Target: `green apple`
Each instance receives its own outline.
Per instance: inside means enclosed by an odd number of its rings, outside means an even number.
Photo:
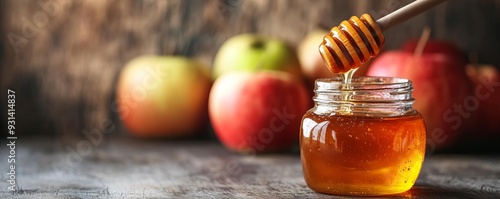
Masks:
[[[131,134],[140,137],[180,137],[193,134],[200,130],[208,121],[208,97],[212,82],[210,76],[206,71],[207,66],[185,57],[163,56],[142,56],[131,60],[127,64],[121,72],[117,86],[117,110],[121,119]]]
[[[302,76],[298,59],[293,49],[284,42],[278,39],[271,38],[255,34],[241,34],[233,37],[227,40],[220,48],[214,60],[213,78],[215,79],[223,74],[238,71],[278,70],[288,72],[302,80]]]

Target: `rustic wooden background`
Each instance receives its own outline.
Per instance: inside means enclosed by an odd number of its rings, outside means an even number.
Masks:
[[[101,129],[111,122],[120,129],[120,123],[113,108],[114,91],[118,74],[126,62],[136,56],[146,54],[184,55],[196,58],[210,65],[219,46],[229,37],[243,32],[255,32],[284,39],[295,47],[308,32],[319,27],[331,28],[350,16],[368,12],[377,18],[410,2],[406,0],[355,0],[351,1],[341,0],[278,0],[274,1],[256,0],[103,0],[68,1],[64,0],[1,0],[0,5],[0,58],[1,62],[0,88],[3,94],[8,89],[16,90],[16,123],[18,135],[33,134],[80,136],[82,130]],[[462,48],[479,62],[500,66],[500,22],[500,0],[452,0],[387,32],[385,49],[398,48],[406,39],[418,37],[425,26],[432,28],[432,37],[451,40]],[[6,93],[0,96],[2,121],[6,114]],[[1,122],[2,132],[6,125]]]

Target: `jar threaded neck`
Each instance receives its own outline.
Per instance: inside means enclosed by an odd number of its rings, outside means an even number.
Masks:
[[[413,111],[412,107],[414,100],[412,96],[413,86],[410,80],[401,78],[385,77],[353,77],[351,84],[344,84],[341,77],[333,77],[335,78],[320,79],[316,80],[315,87],[315,95],[313,99],[315,103],[315,107],[321,112],[328,112],[337,114],[379,116],[399,116],[407,113]]]

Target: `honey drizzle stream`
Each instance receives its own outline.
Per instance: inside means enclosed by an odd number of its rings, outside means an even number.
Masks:
[[[350,70],[345,73],[341,74],[343,82],[343,89],[344,89],[346,85],[351,83],[352,78],[354,74],[357,70],[359,67],[358,68],[354,68]]]
[[[352,97],[349,94],[349,90],[353,89],[352,88],[351,84],[352,78],[354,74],[357,70],[359,68],[353,68],[345,73],[341,74],[342,80],[342,86],[341,90],[344,102],[345,101],[350,101],[348,100]],[[342,104],[341,103],[340,109],[340,113],[341,113],[345,115],[352,115],[351,105],[350,107],[350,105]]]

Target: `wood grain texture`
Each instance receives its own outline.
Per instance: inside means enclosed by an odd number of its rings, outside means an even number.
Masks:
[[[78,149],[54,143],[52,139],[46,138],[21,139],[17,151],[18,156],[17,167],[18,191],[14,193],[8,192],[5,173],[7,169],[6,161],[0,161],[0,168],[2,172],[0,184],[0,197],[35,198],[331,198],[332,196],[316,193],[309,189],[304,182],[299,155],[295,153],[262,155],[257,156],[236,154],[227,150],[217,143],[193,141],[157,141],[135,140],[118,136],[91,147],[88,153],[83,149],[78,157],[72,154]],[[427,158],[415,187],[406,193],[382,198],[500,198],[500,157],[485,157],[436,155]],[[6,157],[6,150],[1,150],[0,157]],[[349,198],[336,196],[332,198]],[[84,139],[78,143],[85,143]]]
[[[167,0],[122,0],[118,1],[104,0],[73,1],[53,0],[1,0],[0,41],[0,89],[4,91],[9,88],[17,91],[17,112],[18,134],[44,134],[53,133],[81,137],[81,130],[98,128],[103,121],[110,119],[117,121],[113,106],[115,86],[119,72],[127,61],[137,56],[145,54],[182,55],[200,60],[210,66],[219,47],[227,38],[240,33],[253,32],[283,39],[295,47],[307,33],[318,27],[330,28],[351,16],[367,12],[378,18],[407,4],[411,0],[384,0],[380,1],[358,0],[353,1],[337,0],[316,0],[312,1],[290,0],[265,1],[261,0]],[[480,62],[500,65],[499,55],[500,31],[500,0],[473,1],[465,0],[450,1],[387,32],[385,49],[398,48],[406,39],[418,37],[425,26],[431,27],[434,37],[453,41],[469,53],[477,56]],[[6,108],[1,106],[0,111],[6,112]],[[0,101],[5,104],[3,96]]]

